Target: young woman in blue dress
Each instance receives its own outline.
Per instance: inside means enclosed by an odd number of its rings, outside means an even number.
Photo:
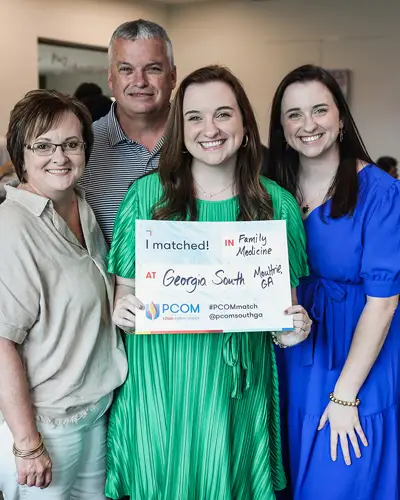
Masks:
[[[309,312],[313,320],[312,333],[303,344],[278,352],[280,376],[283,433],[291,488],[286,497],[296,500],[322,499],[327,500],[396,500],[400,498],[399,472],[400,468],[399,405],[400,385],[400,314],[398,304],[400,289],[400,182],[372,164],[341,90],[333,77],[322,68],[306,65],[294,70],[283,79],[274,96],[271,110],[269,176],[296,197],[303,214],[311,276],[301,280],[298,290],[299,301]]]

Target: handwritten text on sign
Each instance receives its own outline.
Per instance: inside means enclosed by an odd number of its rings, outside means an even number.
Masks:
[[[136,317],[136,333],[187,333],[241,331],[279,331],[293,328],[292,318],[284,315],[284,310],[291,305],[291,299],[286,227],[286,221],[229,222],[177,222],[136,220],[136,295],[145,305],[145,311],[138,311]]]

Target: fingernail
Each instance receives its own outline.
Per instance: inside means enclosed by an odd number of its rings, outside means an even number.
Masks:
[[[349,465],[347,466],[351,465],[351,461],[348,459],[346,459],[345,463],[347,464],[345,465]]]
[[[141,309],[139,310],[141,310],[145,309],[144,308],[143,304],[142,306],[141,304],[139,308]]]
[[[284,313],[286,316],[288,314],[288,310],[285,310]]]

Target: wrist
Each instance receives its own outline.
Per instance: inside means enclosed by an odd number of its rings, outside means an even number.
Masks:
[[[39,434],[37,430],[34,431],[28,434],[15,435],[14,438],[14,443],[16,447],[23,450],[26,449],[33,449],[39,446],[41,439]]]
[[[340,384],[336,384],[335,388],[334,388],[333,392],[336,398],[343,400],[350,401],[354,401],[357,397],[359,391],[357,388],[353,387],[346,387]]]
[[[282,334],[280,334],[276,332],[272,332],[272,335],[271,335],[273,343],[279,347],[282,348],[286,348],[290,346],[288,345],[283,342],[282,341]]]

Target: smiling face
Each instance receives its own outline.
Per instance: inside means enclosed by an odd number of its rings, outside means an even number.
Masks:
[[[176,84],[176,73],[175,68],[171,69],[164,42],[159,39],[139,40],[133,41],[117,38],[113,44],[111,52],[111,60],[108,79],[110,88],[118,104],[118,108],[128,115],[156,113],[165,111],[168,107],[171,94]]]
[[[343,125],[340,119],[338,108],[331,93],[325,85],[318,81],[312,81],[303,83],[294,83],[288,86],[283,95],[281,107],[281,122],[287,144],[302,156],[313,158],[320,156],[332,148],[338,148],[338,136]]]
[[[28,186],[33,192],[52,199],[58,196],[63,192],[73,189],[84,172],[85,164],[85,157],[84,150],[79,148],[79,142],[83,142],[81,123],[75,114],[70,112],[63,115],[60,119],[51,129],[37,137],[31,138],[26,142],[31,147],[35,145],[35,149],[39,151],[49,149],[49,143],[58,144],[68,144],[70,149],[77,149],[77,154],[65,154],[59,146],[53,154],[46,156],[41,156],[35,153],[30,149],[25,148],[24,157],[24,166],[25,170],[24,177]]]
[[[196,161],[209,165],[220,165],[230,161],[235,161],[237,152],[243,142],[244,132],[243,119],[235,95],[230,86],[223,82],[216,81],[203,84],[192,84],[186,90],[183,102],[184,128],[184,140],[186,148]]]

